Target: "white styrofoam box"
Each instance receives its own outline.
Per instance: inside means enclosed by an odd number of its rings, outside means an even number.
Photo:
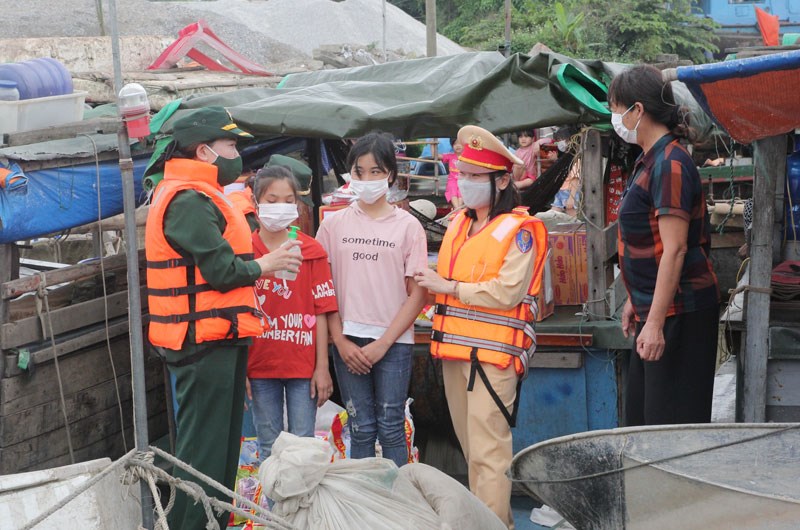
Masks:
[[[78,91],[70,94],[14,101],[0,101],[0,136],[9,133],[26,131],[74,122],[82,120],[85,100],[87,92],[83,91]]]

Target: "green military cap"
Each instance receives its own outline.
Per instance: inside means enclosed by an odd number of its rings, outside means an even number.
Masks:
[[[240,139],[250,139],[254,137],[238,127],[224,107],[218,106],[212,106],[198,109],[174,122],[173,129],[173,138],[178,148],[182,148],[223,138]]]
[[[294,158],[279,154],[273,154],[269,160],[265,167],[282,166],[290,170],[298,184],[300,199],[311,206],[310,187],[312,176],[312,170],[308,165]]]

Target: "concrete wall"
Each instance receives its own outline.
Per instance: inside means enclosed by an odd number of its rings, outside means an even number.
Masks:
[[[52,57],[62,62],[71,73],[96,71],[111,73],[113,69],[110,37],[54,37],[52,38],[34,38],[0,39],[0,62],[15,62],[42,57]],[[124,36],[120,41],[122,71],[131,71],[144,70],[174,41],[174,37],[162,36]]]

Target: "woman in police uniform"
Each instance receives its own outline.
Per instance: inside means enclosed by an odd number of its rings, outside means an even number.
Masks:
[[[543,224],[519,207],[520,199],[511,177],[513,164],[522,164],[493,134],[477,126],[466,126],[459,131],[458,139],[464,146],[457,165],[460,174],[458,184],[466,208],[455,216],[444,237],[438,258],[438,273],[428,270],[416,274],[417,282],[437,295],[431,346],[432,357],[442,359],[445,391],[455,431],[468,464],[470,490],[493,510],[509,528],[514,528],[510,505],[511,483],[505,474],[513,457],[511,429],[515,423],[520,381],[526,376],[529,359],[535,348],[534,322],[536,307],[534,293],[539,291],[548,237]]]

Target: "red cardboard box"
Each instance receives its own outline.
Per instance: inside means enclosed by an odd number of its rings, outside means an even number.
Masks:
[[[552,280],[552,249],[548,249],[542,279],[540,290],[536,293],[538,312],[536,322],[541,321],[550,316],[554,313],[554,296]]]
[[[573,231],[567,232],[550,232],[548,238],[549,245],[552,252],[552,278],[553,296],[555,305],[575,305],[579,303],[579,299],[575,271],[575,243]]]
[[[553,253],[553,285],[555,305],[577,305],[585,303],[588,299],[588,282],[587,235],[583,224],[562,224],[549,233],[549,243]]]

